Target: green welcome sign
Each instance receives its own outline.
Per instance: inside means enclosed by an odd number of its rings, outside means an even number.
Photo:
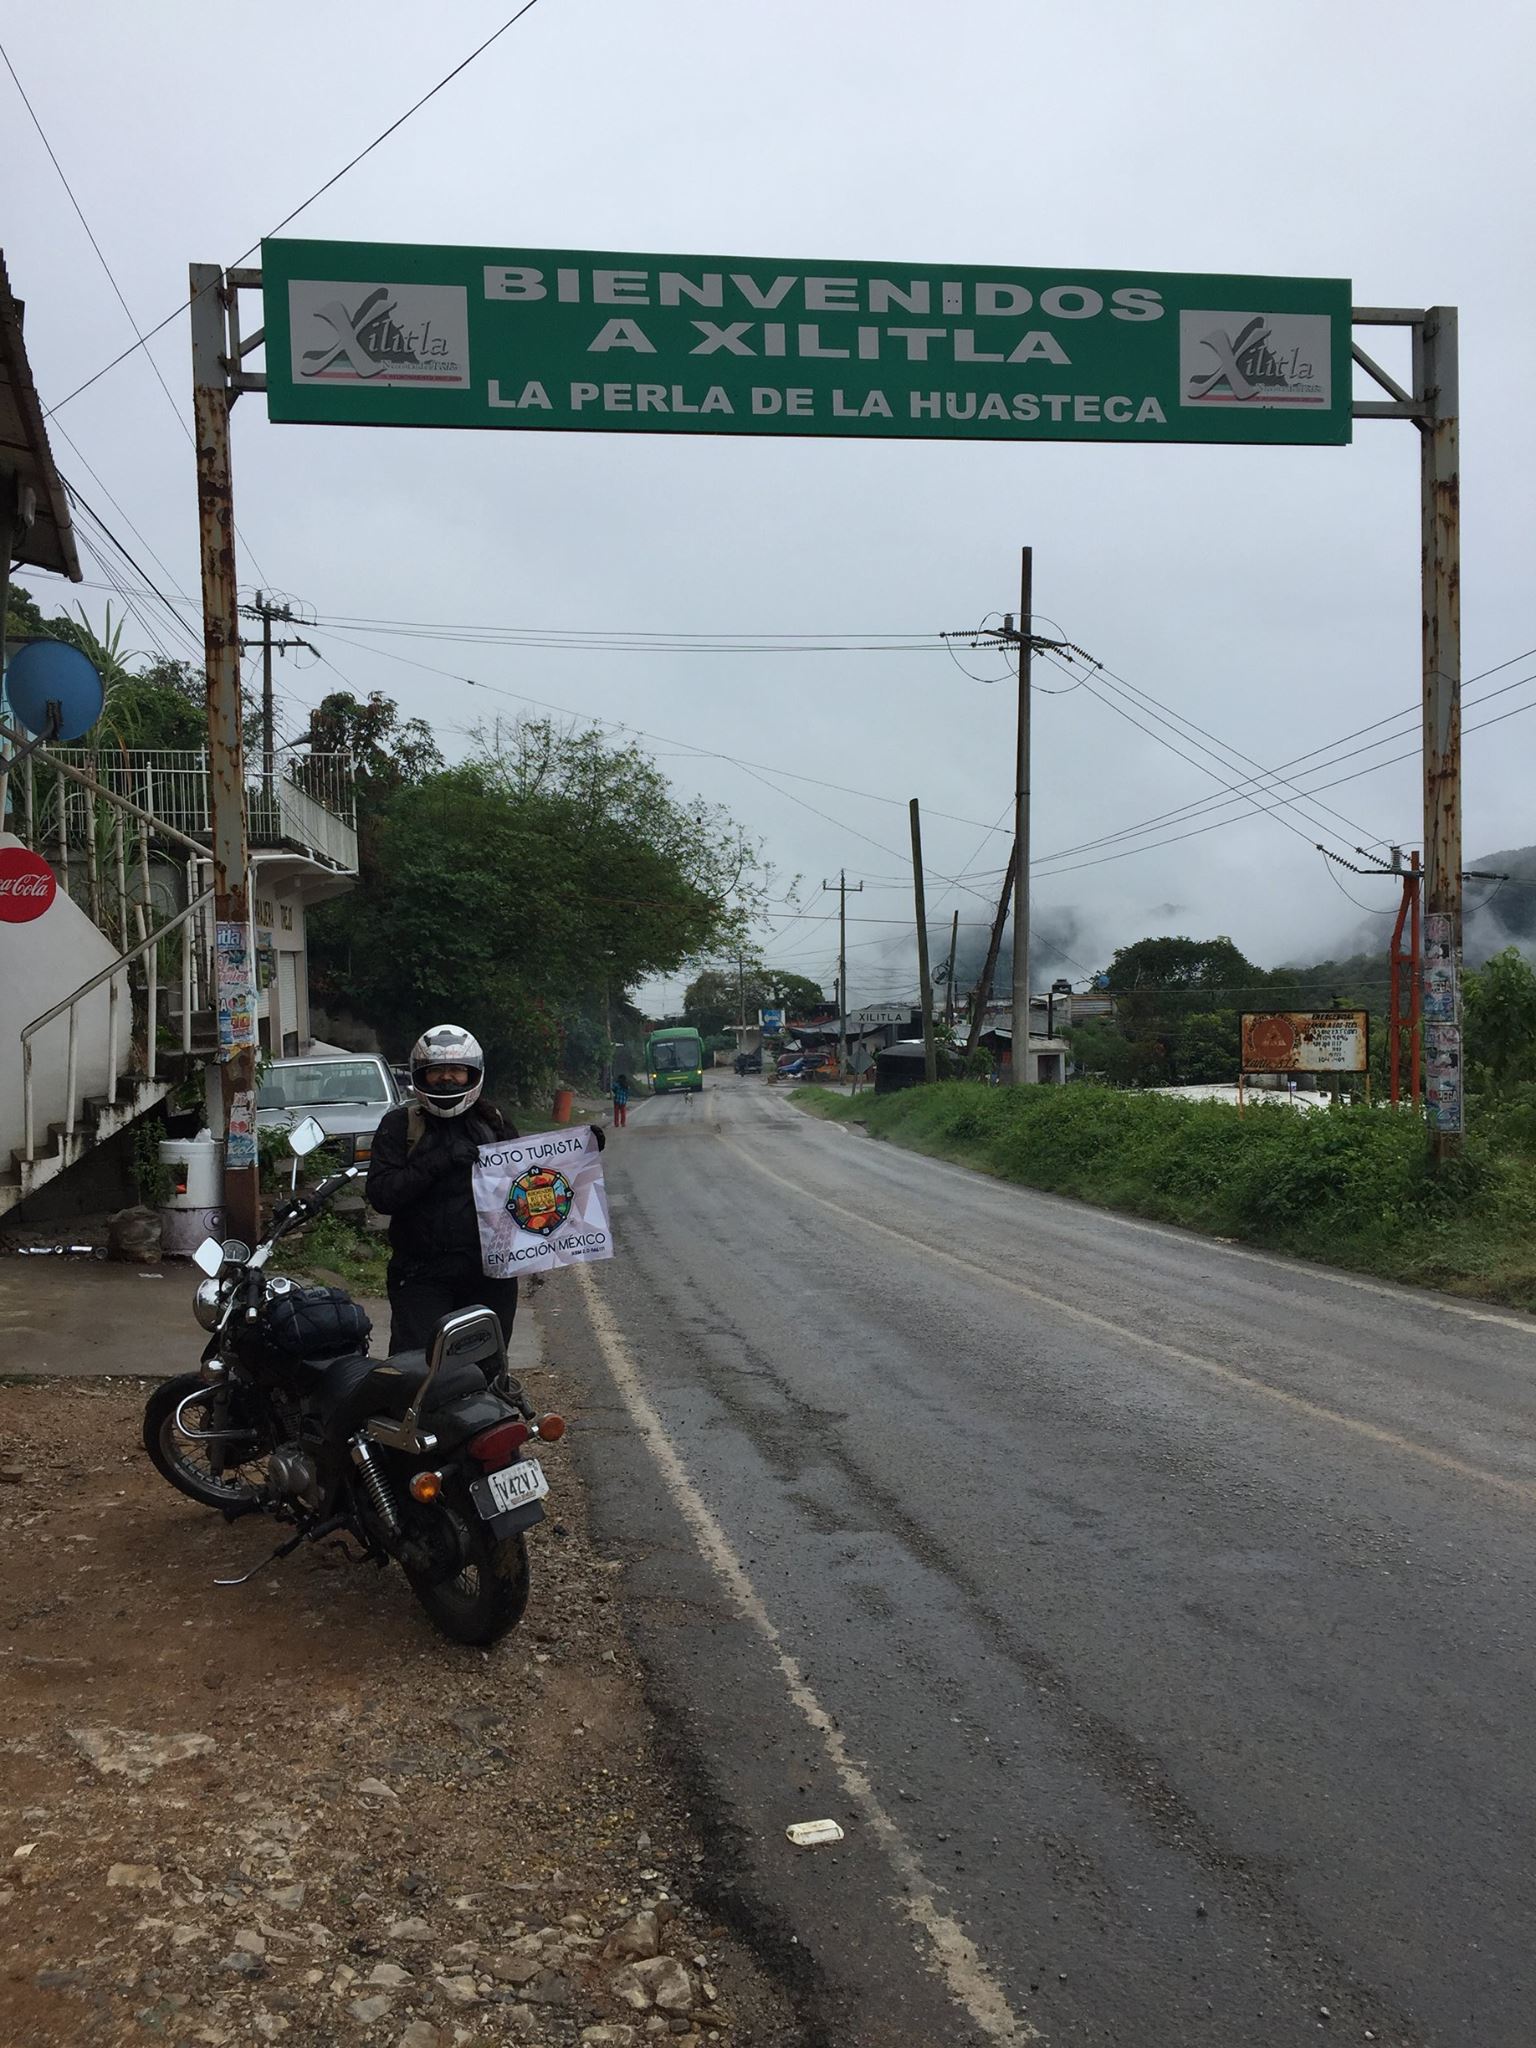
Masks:
[[[269,417],[275,421],[440,427],[895,438],[1345,444],[1351,437],[1350,282],[1124,271],[863,263],[271,239],[262,248]]]

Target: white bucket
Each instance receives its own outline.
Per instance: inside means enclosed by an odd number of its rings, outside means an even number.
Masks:
[[[223,1143],[204,1131],[191,1140],[161,1140],[158,1160],[172,1175],[172,1192],[160,1212],[163,1232],[162,1247],[164,1256],[189,1256],[206,1237],[224,1238],[223,1184]]]

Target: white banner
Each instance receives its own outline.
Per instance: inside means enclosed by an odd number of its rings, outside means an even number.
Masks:
[[[613,1250],[600,1150],[589,1126],[495,1142],[479,1149],[473,1175],[484,1274],[492,1278],[510,1278],[610,1258]]]

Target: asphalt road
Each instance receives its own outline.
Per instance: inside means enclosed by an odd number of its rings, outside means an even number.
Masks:
[[[1536,2043],[1536,1645],[1536,1321],[1334,1275],[1005,1187],[808,1119],[759,1081],[712,1076],[704,1097],[641,1104],[607,1150],[618,1257],[541,1293],[552,1356],[588,1389],[575,1446],[593,1482],[600,1540],[630,1560],[627,1609],[710,1840],[710,1879],[796,1984],[808,2040],[865,2048],[1006,2040],[1259,2048],[1334,2039],[1505,2048]],[[847,1831],[835,1848],[794,1849],[785,1825],[828,1816]]]

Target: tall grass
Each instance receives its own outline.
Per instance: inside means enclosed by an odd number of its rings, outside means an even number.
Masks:
[[[1464,1158],[1444,1172],[1430,1168],[1423,1124],[1409,1112],[1354,1107],[1308,1114],[1261,1102],[1241,1116],[1232,1106],[1082,1085],[1013,1091],[953,1081],[876,1098],[821,1097],[805,1090],[819,1114],[864,1122],[873,1136],[986,1170],[1003,1178],[1113,1208],[1389,1277],[1475,1293],[1536,1309],[1536,1104],[1515,1102],[1475,1115]]]

